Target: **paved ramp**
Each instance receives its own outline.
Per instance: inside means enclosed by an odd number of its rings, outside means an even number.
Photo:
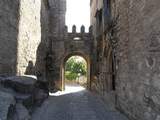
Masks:
[[[109,108],[106,108],[104,103],[98,98],[93,95],[93,94],[86,90],[82,87],[77,85],[71,86],[66,86],[66,91],[62,92],[58,92],[54,94],[50,94],[52,95],[43,103],[41,107],[37,108],[37,110],[33,113],[32,118],[32,120],[128,120],[128,119],[118,112]]]

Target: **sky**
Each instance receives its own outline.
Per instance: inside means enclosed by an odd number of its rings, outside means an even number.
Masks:
[[[66,19],[66,25],[68,26],[68,30],[71,31],[72,26],[75,24],[77,27],[77,31],[80,31],[80,26],[83,25],[84,25],[86,29],[84,30],[88,31],[88,28],[90,24],[90,0],[67,0],[67,4]]]

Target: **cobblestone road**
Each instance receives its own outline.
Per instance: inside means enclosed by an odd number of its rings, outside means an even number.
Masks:
[[[116,111],[109,108],[106,108],[104,104],[100,99],[96,97],[91,93],[83,88],[84,87],[76,86],[67,86],[65,92],[59,92],[55,94],[53,94],[43,103],[41,107],[37,108],[37,110],[33,113],[32,118],[32,120],[128,120],[123,115]]]

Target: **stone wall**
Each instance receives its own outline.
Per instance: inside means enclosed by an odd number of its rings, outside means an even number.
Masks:
[[[85,32],[85,27],[83,26],[81,26],[81,32],[79,33],[76,32],[76,27],[74,25],[73,28],[75,28],[71,33],[68,33],[66,30],[66,34],[64,36],[64,50],[65,48],[64,52],[65,52],[64,54],[66,55],[73,52],[80,52],[87,55],[91,55],[92,51],[92,45],[93,41],[90,39],[92,39],[91,35],[91,31],[88,33]]]
[[[1,14],[0,25],[0,29],[1,27],[0,34],[0,38],[1,42],[0,47],[1,48],[0,55],[0,74],[12,75],[19,74],[17,75],[30,74],[41,75],[42,79],[44,79],[45,73],[45,60],[47,48],[50,44],[48,39],[49,27],[48,29],[49,2],[45,0],[35,0],[37,1],[29,0],[18,0],[14,2],[5,1],[1,1],[0,6],[1,4],[0,16]]]
[[[103,0],[91,0],[90,5],[90,10],[91,8],[90,13],[91,11],[90,16],[91,17],[90,20],[91,24],[93,27],[93,34],[94,32],[93,36],[96,37],[97,34],[96,29],[96,25],[97,21],[95,15],[96,17],[97,10],[99,10],[103,8]]]
[[[49,33],[49,17],[50,5],[48,1],[49,0],[41,0],[41,9],[40,13],[41,17],[40,16],[41,28],[41,41],[37,48],[36,55],[35,71],[37,76],[39,80],[43,81],[47,81],[46,78],[46,59],[47,53],[48,53],[50,48]]]
[[[39,0],[34,0],[36,1],[30,0],[21,0],[20,3],[20,9],[19,13],[20,13],[19,23],[19,27],[18,44],[18,59],[17,71],[19,75],[23,75],[25,72],[29,62],[30,60],[30,66],[34,66],[36,59],[36,54],[37,48],[41,40],[41,25],[40,21],[41,5],[41,1]]]
[[[159,38],[160,34],[160,26],[159,18],[160,20],[160,15],[158,14],[160,10],[159,6],[160,2],[157,0],[152,1],[146,0],[135,1],[131,0],[130,1],[126,0],[110,1],[110,12],[109,21],[105,32],[105,21],[103,21],[103,15],[99,14],[100,12],[95,4],[98,1],[92,0],[91,9],[91,17],[96,16],[91,19],[94,31],[95,44],[96,54],[97,54],[95,63],[98,65],[95,72],[95,76],[92,83],[95,90],[100,94],[105,97],[105,95],[109,94],[108,98],[115,98],[115,103],[116,107],[127,115],[131,118],[137,120],[160,120],[160,102],[160,86],[159,84],[160,76],[159,70],[160,72],[159,64],[160,66],[160,42]],[[111,40],[117,40],[118,46],[114,47]],[[102,17],[102,25],[99,25],[99,18]],[[112,25],[115,23],[118,30],[118,33]],[[97,31],[98,27],[99,26],[103,31]],[[101,8],[103,14],[104,4]],[[113,86],[114,80],[115,78],[115,86]],[[110,85],[109,81],[113,81]],[[111,35],[112,28],[114,28]],[[113,54],[111,57],[109,53]],[[99,16],[96,18],[97,14]],[[105,59],[105,55],[107,56]],[[115,96],[111,97],[115,94]],[[94,10],[97,9],[97,11]]]
[[[61,85],[60,80],[61,79],[60,76],[61,72],[60,71],[60,66],[61,62],[60,61],[64,52],[64,36],[65,20],[66,4],[66,0],[49,0],[50,7],[49,14],[49,43],[50,41],[49,47],[49,51],[47,59],[47,70],[46,70],[48,74],[47,75],[48,80],[50,81],[50,88],[53,89],[55,88],[55,82],[57,83],[56,86],[56,88],[60,88]]]
[[[120,0],[116,1],[117,9],[119,12],[120,17],[118,22],[120,27],[119,38],[119,43],[117,60],[118,60],[117,80],[116,81],[117,96],[118,100],[117,102],[118,108],[128,115],[136,120],[160,120],[160,102],[159,104],[160,98],[160,86],[159,82],[160,78],[160,47],[160,16],[159,14],[160,10],[159,6],[160,2],[159,0],[154,0],[151,2],[148,0],[133,1],[133,0],[130,1]]]
[[[93,27],[94,45],[93,52],[94,50],[93,68],[92,73],[93,71],[92,78],[92,90],[96,92],[101,95],[103,99],[107,102],[109,102],[111,106],[115,106],[115,91],[114,80],[113,75],[114,77],[113,66],[113,48],[111,41],[109,41],[109,37],[108,34],[110,31],[106,29],[107,24],[106,23],[110,21],[105,21],[108,16],[104,16],[108,14],[106,13],[105,13],[108,6],[103,0],[92,0],[91,5],[91,23]],[[108,0],[104,0],[106,1]]]
[[[8,75],[12,75],[16,74],[16,70],[17,56],[17,43],[18,31],[19,17],[19,1],[17,0],[11,1],[5,0],[1,0],[0,3],[0,75],[3,74]]]

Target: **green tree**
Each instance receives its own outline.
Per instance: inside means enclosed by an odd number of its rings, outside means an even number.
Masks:
[[[87,71],[85,70],[87,70],[86,63],[85,61],[76,61],[78,60],[74,57],[72,57],[66,62],[65,69],[65,77],[69,80],[74,80],[79,77],[79,74],[85,76],[86,76]]]

